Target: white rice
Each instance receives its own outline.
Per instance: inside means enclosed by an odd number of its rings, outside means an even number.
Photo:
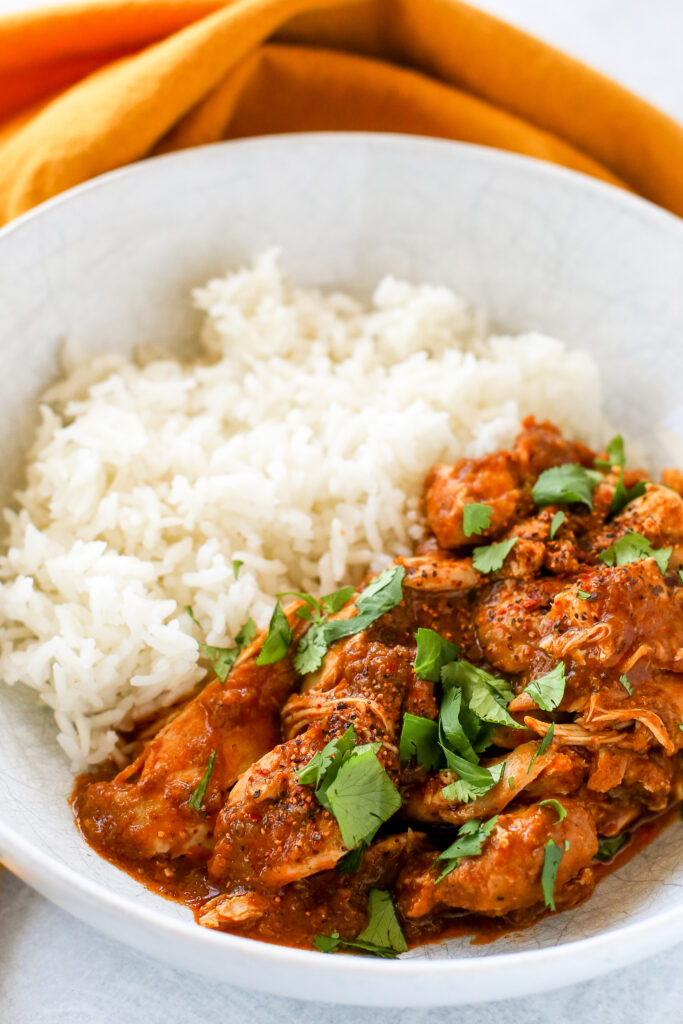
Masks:
[[[601,437],[601,395],[596,369],[590,357],[540,333],[487,338],[482,316],[447,288],[383,279],[367,305],[341,293],[327,294],[297,287],[283,277],[275,252],[267,252],[251,266],[210,282],[193,296],[206,318],[193,363],[142,355],[135,361],[109,354],[93,358],[66,351],[63,380],[44,395],[41,424],[27,466],[27,484],[7,517],[10,535],[0,561],[0,676],[32,687],[53,710],[61,744],[75,770],[124,753],[117,731],[190,692],[204,675],[193,627],[182,608],[191,603],[210,644],[227,645],[250,613],[261,626],[267,624],[275,592],[294,588],[324,594],[409,551],[421,531],[420,498],[424,475],[433,462],[480,455],[511,442],[524,414],[549,417],[574,436],[595,443]],[[232,559],[245,562],[235,581]]]

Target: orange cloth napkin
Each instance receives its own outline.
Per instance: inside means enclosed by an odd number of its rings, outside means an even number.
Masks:
[[[660,112],[606,78],[513,27],[455,0],[114,0],[8,16],[0,20],[0,224],[61,191],[98,174],[152,154],[222,139],[276,132],[333,129],[397,131],[459,139],[523,153],[564,165],[631,189],[683,216],[683,129]]]

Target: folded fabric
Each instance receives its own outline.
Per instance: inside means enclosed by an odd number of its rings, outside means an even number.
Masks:
[[[221,139],[277,132],[321,130],[377,130],[431,135],[488,145],[552,161],[630,189],[683,215],[683,129],[668,117],[608,79],[519,30],[455,0],[114,0],[8,16],[0,20],[0,224],[89,177],[153,154]]]

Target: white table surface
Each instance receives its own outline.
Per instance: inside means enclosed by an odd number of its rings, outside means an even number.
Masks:
[[[547,1024],[628,1024],[646,1019],[652,1024],[681,1021],[683,944],[638,966],[580,985],[563,988],[545,995],[467,1008],[383,1011],[311,1004],[248,992],[165,967],[75,921],[5,871],[0,876],[0,1023],[7,1024],[212,1024],[221,1020],[236,1024],[428,1024]],[[504,17],[590,63],[683,121],[683,64],[680,55],[683,32],[683,0],[478,0],[478,6]],[[0,0],[0,12],[34,6],[31,0]]]

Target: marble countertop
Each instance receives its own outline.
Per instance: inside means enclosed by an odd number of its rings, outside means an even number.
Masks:
[[[0,875],[0,1020],[5,1024],[108,1024],[143,1021],[147,1024],[196,1024],[227,1020],[234,1024],[319,1024],[446,1024],[533,1024],[537,1022],[621,1024],[647,1019],[654,1022],[680,1019],[683,982],[680,967],[683,944],[639,965],[587,983],[528,998],[456,1009],[380,1010],[311,1004],[243,991],[164,966],[97,933],[64,913],[5,871]],[[600,69],[683,122],[683,63],[679,57],[683,24],[683,4],[676,0],[480,0],[476,4],[517,24]],[[0,12],[35,6],[33,0],[0,0]]]

